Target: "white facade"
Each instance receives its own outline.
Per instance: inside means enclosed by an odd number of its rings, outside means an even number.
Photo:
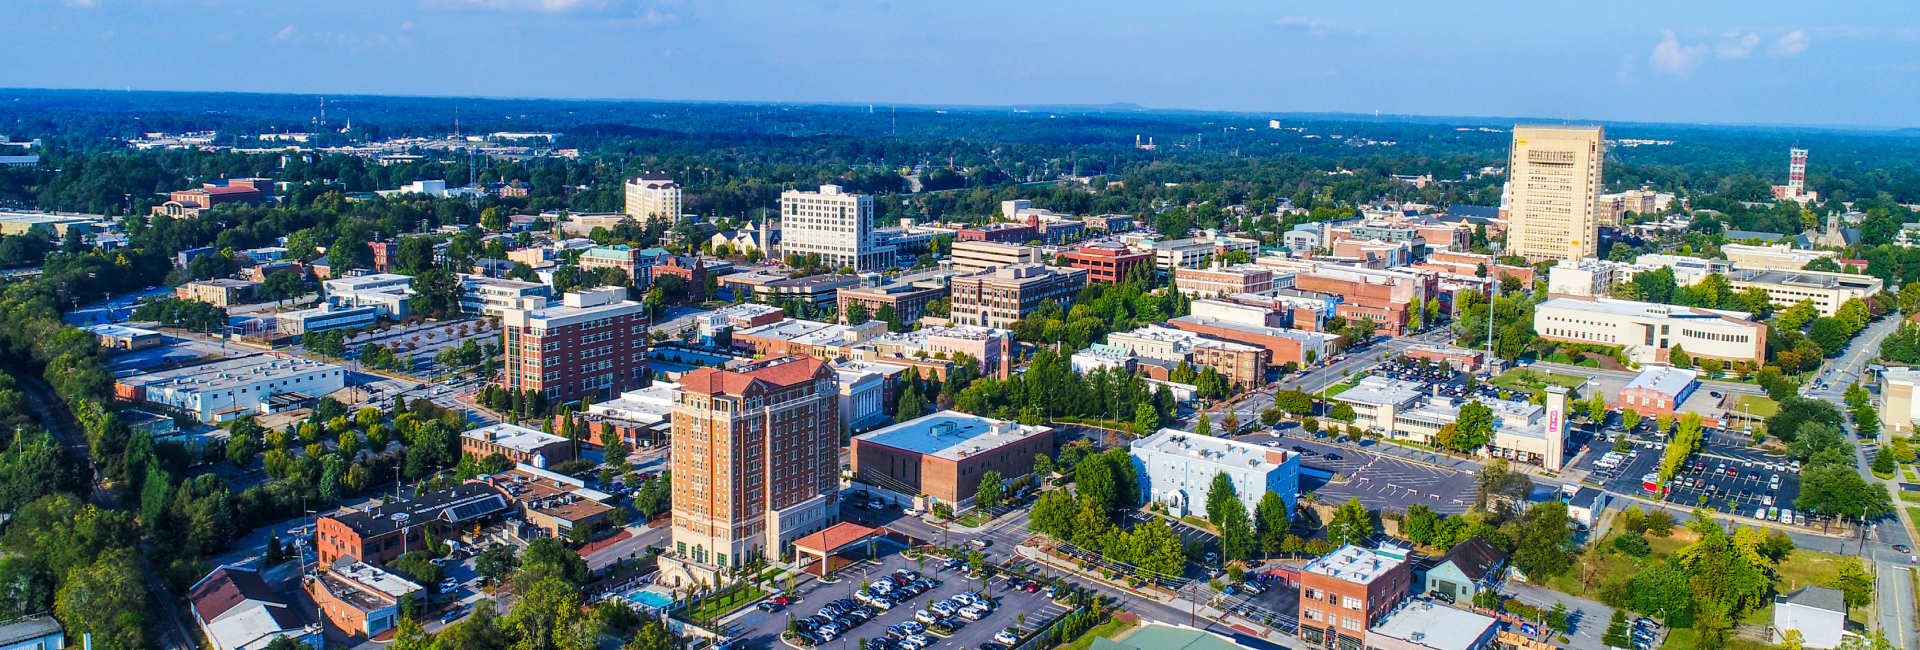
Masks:
[[[203,422],[222,421],[245,415],[267,412],[271,395],[295,393],[317,398],[345,388],[344,370],[339,366],[295,357],[272,354],[263,354],[203,365],[128,377],[120,380],[120,384],[144,390],[144,401],[169,406],[193,414]]]
[[[1177,516],[1204,515],[1208,492],[1216,475],[1224,473],[1233,481],[1237,495],[1249,514],[1254,513],[1261,496],[1272,491],[1284,499],[1290,512],[1298,498],[1300,457],[1296,453],[1228,439],[1209,437],[1173,429],[1162,429],[1156,434],[1130,443],[1131,453],[1139,478],[1143,502],[1161,503]]]
[[[1604,297],[1613,282],[1615,264],[1593,259],[1577,261],[1563,260],[1548,271],[1549,294],[1594,297]]]
[[[1797,250],[1787,244],[1751,245],[1729,243],[1721,247],[1722,252],[1734,267],[1742,269],[1781,270],[1798,270],[1817,259],[1825,258],[1837,260],[1840,253],[1833,251]]]
[[[414,294],[410,286],[412,276],[393,274],[370,274],[330,279],[322,282],[328,304],[338,308],[373,307],[377,309],[377,316],[397,319],[404,318],[409,314],[408,301]]]
[[[1540,336],[1554,340],[1624,346],[1629,357],[1638,362],[1664,362],[1668,351],[1677,346],[1693,357],[1713,357],[1728,361],[1756,361],[1764,359],[1767,330],[1765,324],[1750,321],[1747,313],[1608,299],[1555,298],[1536,306],[1533,327]]]
[[[1838,648],[1846,635],[1846,609],[1843,592],[1826,587],[1808,586],[1791,592],[1775,596],[1775,609],[1772,630],[1772,641],[1777,644],[1784,642],[1784,632],[1792,630],[1801,632],[1803,648]]]
[[[506,311],[523,304],[525,298],[536,297],[551,298],[551,287],[542,283],[492,278],[478,275],[462,274],[458,277],[462,286],[461,307],[462,313],[502,317]]]
[[[352,327],[365,327],[377,323],[383,308],[376,306],[364,306],[336,308],[329,304],[325,304],[318,308],[279,313],[274,316],[278,333],[283,335],[294,336]]]
[[[886,417],[884,410],[885,377],[879,373],[835,367],[839,385],[838,401],[842,422],[851,429],[860,429],[883,421]]]
[[[895,265],[894,247],[875,244],[874,205],[872,196],[844,193],[838,185],[821,185],[818,192],[784,191],[781,196],[782,253],[789,255],[816,254],[830,266],[854,268],[858,272],[886,270]]]
[[[1548,259],[1577,260],[1595,256],[1604,160],[1605,135],[1603,127],[1566,125],[1517,125],[1512,132],[1510,199],[1502,202],[1508,213],[1507,251],[1534,261]]]
[[[987,269],[1026,263],[1037,264],[1042,262],[1040,248],[1026,245],[984,241],[963,241],[953,243],[951,257],[954,270],[964,272],[979,272]]]

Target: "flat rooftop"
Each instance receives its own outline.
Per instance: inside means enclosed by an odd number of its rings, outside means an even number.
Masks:
[[[1418,382],[1390,379],[1378,376],[1369,376],[1364,378],[1354,387],[1333,397],[1338,400],[1369,405],[1401,404],[1425,394],[1422,384]]]
[[[1134,451],[1148,451],[1183,456],[1210,463],[1252,468],[1264,471],[1273,469],[1299,458],[1295,452],[1227,439],[1201,435],[1177,429],[1163,428],[1154,434],[1131,443],[1129,448]]]
[[[517,451],[530,453],[547,445],[569,440],[563,437],[508,423],[500,423],[494,425],[470,430],[462,433],[462,437],[488,441]]]
[[[1169,322],[1182,323],[1189,323],[1231,330],[1239,332],[1306,342],[1315,342],[1330,341],[1338,337],[1331,334],[1293,329],[1249,325],[1215,318],[1196,316],[1182,316],[1170,320]]]
[[[349,556],[343,556],[332,569],[364,587],[397,599],[408,593],[420,590],[421,586],[411,581],[372,565],[352,560]]]
[[[1827,290],[1839,288],[1865,290],[1882,283],[1878,278],[1871,276],[1808,271],[1762,270],[1736,270],[1726,275],[1728,282],[1741,282]]]
[[[175,385],[185,386],[190,384],[194,391],[217,391],[252,385],[260,382],[317,372],[342,371],[340,366],[295,357],[272,354],[260,354],[194,366],[143,374],[120,379],[120,383],[133,386],[161,387]]]
[[[1051,435],[1052,427],[1028,425],[946,410],[854,437],[863,443],[876,444],[951,461],[956,461],[1041,435]]]
[[[1314,573],[1332,577],[1354,584],[1369,584],[1399,565],[1404,561],[1382,555],[1368,549],[1349,544],[1307,564],[1302,573]]]
[[[1718,318],[1725,317],[1743,321],[1751,319],[1748,312],[1706,309],[1604,298],[1585,298],[1559,297],[1540,303],[1539,308],[1560,309],[1595,312],[1624,317],[1663,318]]]
[[[1197,333],[1151,325],[1126,332],[1115,332],[1110,336],[1119,336],[1184,345],[1189,349],[1196,348],[1215,348],[1238,352],[1243,352],[1263,350],[1262,348],[1241,343],[1208,338]]]
[[[1625,388],[1636,388],[1650,390],[1669,395],[1677,395],[1697,380],[1698,372],[1670,367],[1652,367],[1644,370],[1626,384]]]
[[[132,338],[161,335],[158,331],[113,324],[102,324],[84,328],[85,330],[96,335],[120,338]]]
[[[1447,606],[1440,606],[1424,601],[1414,601],[1393,611],[1371,630],[1371,632],[1440,650],[1468,650],[1488,632],[1498,621],[1491,617]]]
[[[448,489],[407,498],[389,500],[370,507],[339,510],[326,516],[347,526],[363,537],[384,534],[431,520],[439,520],[456,525],[485,516],[505,511],[508,505],[501,492],[492,486],[476,483],[465,483]]]

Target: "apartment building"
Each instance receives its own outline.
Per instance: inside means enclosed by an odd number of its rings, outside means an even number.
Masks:
[[[677,220],[682,213],[682,187],[667,174],[660,172],[645,172],[624,182],[625,202],[625,215],[643,223],[656,217],[671,223]]]
[[[815,192],[788,190],[781,194],[782,251],[788,255],[818,255],[828,266],[851,267],[858,272],[886,270],[894,266],[896,255],[895,247],[877,244],[875,237],[873,196],[846,193],[838,185],[823,185]]]
[[[967,273],[977,272],[993,268],[1023,264],[1037,264],[1042,261],[1039,248],[1016,243],[1007,243],[985,240],[956,241],[952,246],[951,261],[954,270]]]
[[[1151,325],[1126,332],[1115,332],[1108,335],[1108,344],[1144,358],[1164,361],[1170,364],[1187,361],[1196,373],[1211,367],[1234,385],[1244,387],[1256,386],[1264,383],[1265,374],[1271,363],[1270,352],[1265,348],[1213,338],[1183,330]]]
[[[1002,328],[1020,320],[1044,304],[1051,302],[1066,308],[1087,282],[1088,271],[1032,264],[1018,264],[953,278],[950,317],[955,324]]]
[[[505,345],[505,372],[501,381],[507,389],[541,391],[551,404],[574,402],[588,396],[602,401],[638,387],[641,374],[647,369],[647,314],[642,304],[624,299],[627,289],[620,287],[604,287],[566,293],[557,305],[537,297],[527,297],[519,307],[503,310],[502,322]]]
[[[682,390],[672,412],[672,544],[677,557],[707,566],[736,567],[758,558],[776,558],[790,551],[790,542],[838,523],[839,421],[835,370],[825,362],[808,357],[779,356],[727,370],[701,367],[681,377]]]
[[[1242,294],[1265,295],[1284,284],[1291,285],[1292,274],[1282,273],[1276,282],[1276,275],[1273,268],[1255,264],[1243,264],[1224,266],[1216,262],[1212,266],[1203,268],[1176,268],[1173,273],[1175,287],[1185,295],[1196,297],[1219,296]]]
[[[853,437],[849,454],[855,480],[910,497],[921,494],[958,508],[971,507],[987,472],[997,472],[1004,483],[1032,474],[1035,455],[1054,453],[1052,427],[1023,424],[946,410]]]
[[[1232,482],[1237,495],[1249,512],[1255,512],[1259,501],[1270,491],[1284,500],[1290,513],[1299,497],[1300,455],[1293,452],[1230,439],[1196,435],[1185,431],[1163,428],[1154,434],[1131,443],[1128,448],[1136,470],[1142,503],[1161,503],[1176,517],[1195,515],[1204,517],[1207,494],[1216,476],[1224,473]]]
[[[1117,243],[1109,242],[1094,242],[1079,246],[1072,250],[1055,254],[1055,262],[1064,267],[1088,270],[1090,282],[1113,284],[1123,282],[1136,267],[1152,265],[1154,256],[1151,252],[1137,252]]]
[[[1517,125],[1513,132],[1509,182],[1507,252],[1535,261],[1550,259],[1577,260],[1596,256],[1600,192],[1603,180],[1605,134],[1602,126],[1552,125]]]
[[[219,307],[228,307],[252,302],[260,283],[222,278],[209,280],[188,282],[175,288],[175,297],[184,300],[192,300],[206,303]]]
[[[1877,277],[1865,275],[1800,270],[1788,271],[1752,270],[1736,270],[1727,274],[1726,278],[1734,291],[1739,292],[1754,287],[1765,290],[1776,307],[1785,308],[1810,299],[1818,309],[1821,316],[1832,317],[1848,300],[1868,298],[1884,290],[1884,281]]]
[[[1408,596],[1412,586],[1411,566],[1402,552],[1389,553],[1347,545],[1306,565],[1301,571],[1298,619],[1300,640],[1308,646],[1342,650],[1354,650],[1367,647],[1369,630],[1385,618]]]
[[[1533,327],[1538,335],[1551,340],[1623,346],[1629,357],[1637,363],[1666,362],[1673,347],[1680,347],[1693,358],[1711,357],[1727,361],[1764,362],[1768,325],[1749,320],[1747,313],[1620,300],[1559,297],[1536,306]]]
[[[896,277],[889,280],[883,280],[877,275],[862,278],[859,286],[839,288],[837,292],[838,312],[845,316],[849,307],[855,304],[864,305],[870,317],[877,317],[882,307],[891,308],[897,319],[904,323],[914,323],[924,316],[927,304],[949,296],[951,279],[960,272],[951,270],[936,269]]]

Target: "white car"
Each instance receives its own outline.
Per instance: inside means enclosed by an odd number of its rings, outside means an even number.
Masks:
[[[1011,645],[1019,641],[1017,636],[1003,629],[992,638],[995,642],[1008,645]]]
[[[915,612],[914,619],[923,623],[932,624],[938,620],[938,616],[926,609],[922,609]]]
[[[959,611],[959,616],[971,621],[977,621],[985,617],[989,613],[986,608],[978,606],[972,606]]]
[[[974,604],[978,599],[976,595],[970,592],[959,592],[950,598],[950,601],[958,604],[962,606],[966,606]]]
[[[867,602],[869,606],[882,611],[888,611],[895,605],[890,599],[883,597],[875,597]]]
[[[1779,519],[1780,522],[1790,524],[1794,523],[1795,516],[1793,511],[1789,509],[1782,509]]]

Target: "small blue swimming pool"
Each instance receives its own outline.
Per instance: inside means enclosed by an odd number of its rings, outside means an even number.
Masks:
[[[626,594],[628,599],[650,610],[658,611],[668,607],[673,603],[669,596],[654,591],[640,590]]]

